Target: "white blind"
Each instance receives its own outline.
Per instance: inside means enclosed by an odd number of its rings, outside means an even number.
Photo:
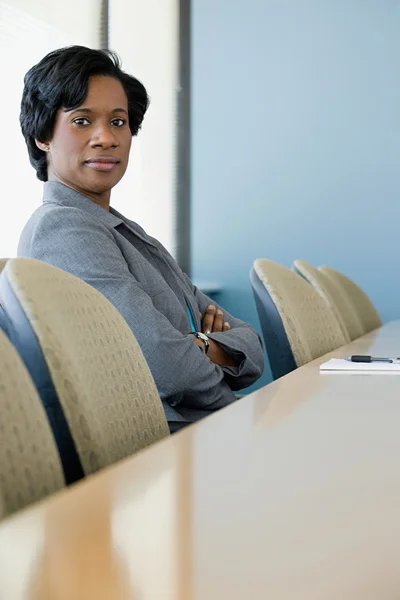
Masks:
[[[99,46],[100,37],[101,5],[100,0],[67,0],[11,0],[7,2],[0,2],[0,70],[3,79],[2,90],[0,97],[0,112],[3,116],[2,136],[4,141],[0,146],[0,164],[2,185],[0,207],[0,257],[15,256],[20,232],[31,214],[42,201],[42,183],[36,179],[36,174],[29,162],[27,150],[19,125],[19,114],[23,85],[23,78],[27,70],[52,50],[72,44],[79,44],[95,48]]]
[[[179,77],[179,0],[109,0],[109,47],[117,52],[123,60],[123,68],[143,82],[151,98],[151,104],[138,137],[133,139],[130,163],[125,176],[112,193],[112,205],[130,218],[138,222],[149,233],[161,241],[175,255],[176,175],[177,124],[177,109],[176,102]]]

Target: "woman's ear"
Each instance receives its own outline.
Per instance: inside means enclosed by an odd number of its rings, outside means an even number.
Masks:
[[[45,142],[42,142],[36,139],[35,140],[36,146],[41,150],[45,152],[48,152],[49,150],[49,143]]]

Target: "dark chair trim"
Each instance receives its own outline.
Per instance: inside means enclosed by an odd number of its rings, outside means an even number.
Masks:
[[[8,329],[7,318],[3,308],[0,303],[0,330],[2,330],[7,336],[8,332]]]

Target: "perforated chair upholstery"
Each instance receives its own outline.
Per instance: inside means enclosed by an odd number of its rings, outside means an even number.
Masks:
[[[382,321],[376,309],[366,293],[351,279],[342,273],[327,266],[320,266],[319,269],[323,274],[331,279],[341,289],[343,294],[349,299],[362,325],[362,333],[364,334],[372,330],[376,329],[382,325]]]
[[[20,357],[4,333],[0,330],[0,519],[62,488],[65,484],[61,464],[52,433],[40,399],[31,379]]]
[[[309,263],[301,260],[295,260],[293,264],[294,269],[311,284],[325,301],[334,313],[339,323],[345,337],[349,342],[362,336],[364,332],[362,324],[351,302],[348,297],[334,281]]]
[[[257,259],[253,264],[254,271],[264,286],[280,316],[297,368],[345,344],[346,339],[334,314],[313,287],[298,274],[279,264],[266,259]],[[268,351],[269,340],[264,336],[264,340]]]
[[[47,410],[51,400],[47,371],[55,390],[52,399],[58,419],[60,412],[57,406],[58,398],[67,422],[59,424],[64,430],[55,433],[56,438],[72,450],[65,427],[69,428],[84,473],[88,474],[136,452],[170,433],[155,384],[147,364],[135,338],[125,321],[114,306],[99,292],[73,275],[37,260],[19,258],[10,260],[0,278],[0,292],[5,310],[14,327],[19,350],[32,374],[42,369],[42,381],[35,381],[41,393],[45,392]],[[30,338],[27,334],[18,307],[26,317],[34,333]],[[36,349],[31,337],[38,341]],[[37,358],[36,365],[32,356]]]

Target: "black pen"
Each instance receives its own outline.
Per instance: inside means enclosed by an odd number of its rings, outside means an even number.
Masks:
[[[351,362],[370,363],[377,362],[392,363],[399,364],[400,362],[400,357],[395,358],[383,357],[375,357],[367,355],[353,355],[351,356],[344,357],[344,359]]]

